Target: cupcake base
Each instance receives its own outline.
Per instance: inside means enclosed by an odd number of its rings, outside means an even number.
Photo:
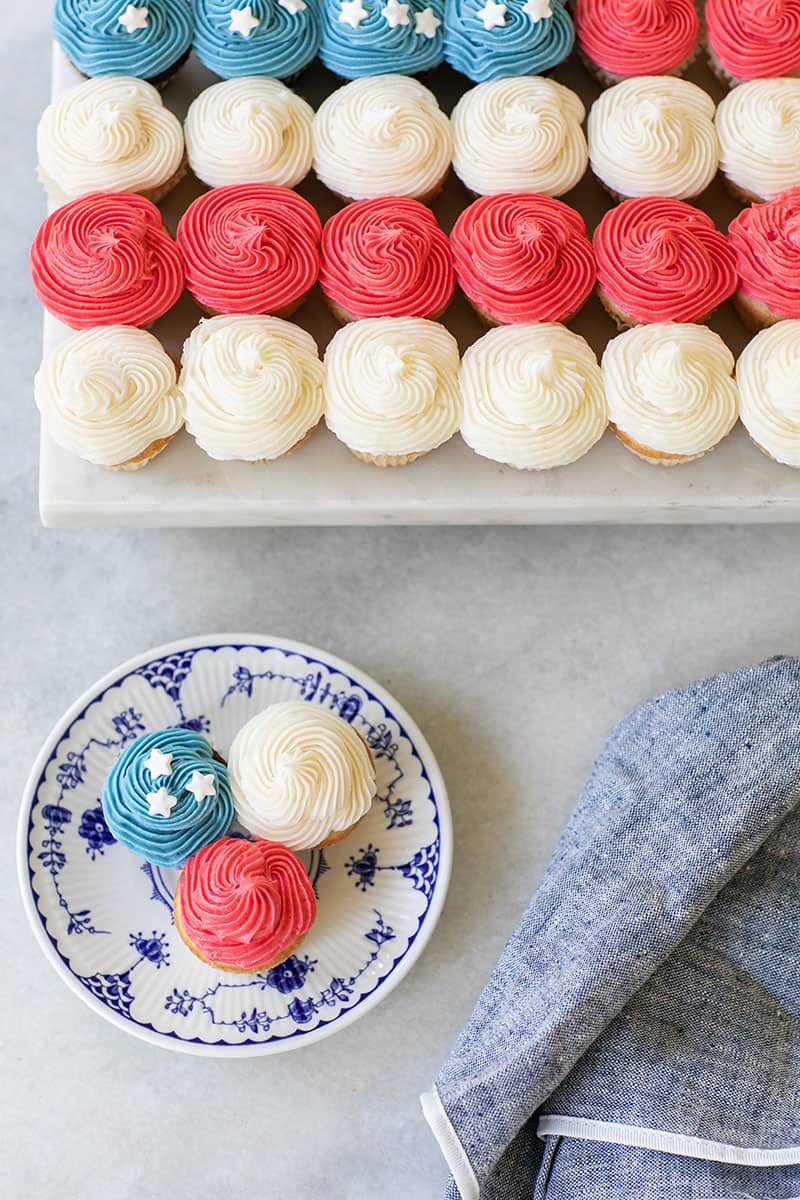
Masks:
[[[348,324],[365,318],[352,314],[323,292],[324,300],[329,311],[339,324]],[[432,314],[403,314],[403,316],[414,316],[433,321],[440,321],[450,304],[449,300],[447,304]],[[370,314],[370,318],[377,316],[386,316],[391,314],[382,313],[378,314]]]
[[[121,464],[114,465],[107,468],[116,471],[135,471],[144,467],[153,459],[166,448],[173,439],[174,435],[154,441],[138,455]]]
[[[249,313],[231,312],[226,310],[213,308],[204,304],[190,292],[193,296],[195,303],[206,317],[248,315],[266,315],[284,319],[289,317],[302,307],[307,300],[310,293],[310,289],[306,293],[279,309],[260,313]]]
[[[267,962],[249,967],[241,967],[214,960],[203,954],[190,939],[186,933],[182,920],[180,904],[180,880],[175,893],[173,910],[176,930],[186,946],[196,957],[209,966],[232,973],[247,975],[264,971],[278,965],[292,955],[300,945],[304,939],[300,937]]]
[[[651,322],[641,321],[633,315],[627,313],[616,304],[613,299],[598,286],[597,294],[607,314],[613,319],[619,330],[623,330]],[[678,322],[685,324],[705,324],[717,308],[691,316],[690,320]]]
[[[747,295],[740,288],[733,296],[734,305],[743,323],[750,331],[757,332],[788,318],[771,310],[766,303],[755,298]]]
[[[399,467],[407,465],[423,455],[424,451],[401,455],[377,454],[369,454],[355,450],[351,448],[351,453],[362,462],[381,468]]]
[[[659,451],[643,445],[619,429],[613,422],[609,422],[609,427],[624,446],[641,459],[653,465],[665,467],[670,467],[690,462],[702,458],[707,451],[702,451],[696,454],[688,455],[673,454]]]
[[[628,75],[616,75],[594,62],[582,49],[578,48],[577,52],[578,57],[588,73],[604,87],[610,87],[634,76]],[[688,70],[698,57],[701,47],[701,39],[699,38],[694,48],[683,61],[666,71],[650,72],[646,73],[662,76],[680,77]],[[636,76],[643,73],[636,71]]]
[[[720,169],[720,173],[724,187],[731,196],[739,202],[745,205],[753,203],[760,203],[766,200],[768,197],[760,196],[739,186]]]

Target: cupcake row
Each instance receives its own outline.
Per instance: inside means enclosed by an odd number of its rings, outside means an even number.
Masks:
[[[35,395],[45,428],[57,443],[100,467],[130,470],[143,466],[166,446],[183,425],[212,459],[268,462],[293,451],[309,437],[321,419],[356,457],[380,467],[402,466],[442,445],[458,432],[477,454],[518,469],[541,470],[569,464],[584,455],[609,426],[627,447],[646,460],[669,466],[701,456],[731,431],[739,415],[757,446],[776,460],[800,468],[800,321],[782,321],[759,333],[740,354],[734,379],[734,357],[719,336],[704,325],[659,323],[631,329],[609,341],[600,364],[585,339],[558,324],[523,324],[492,329],[466,350],[461,360],[456,340],[442,324],[417,318],[374,318],[350,323],[335,334],[321,363],[313,337],[295,325],[272,317],[222,316],[202,321],[185,343],[180,375],[154,336],[133,327],[98,328],[74,335],[45,360],[36,376]]]

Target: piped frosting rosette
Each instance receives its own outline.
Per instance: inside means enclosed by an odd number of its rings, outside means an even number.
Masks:
[[[776,78],[755,80],[736,87],[717,105],[716,125],[721,151],[720,168],[730,183],[747,198],[760,200],[769,199],[791,187],[800,186],[800,78]]]
[[[480,455],[522,469],[542,470],[565,465],[581,457],[600,439],[608,423],[602,376],[594,352],[584,339],[557,324],[514,325],[491,330],[465,351],[460,372],[460,384],[465,411],[461,432],[465,441]]]
[[[575,0],[574,19],[578,45],[590,62],[611,77],[619,78],[672,73],[694,55],[700,31],[700,23],[694,0]]]
[[[444,50],[444,0],[320,0],[322,33],[319,54],[324,65],[336,75],[348,79],[387,72],[408,75],[431,70],[442,62]]]
[[[752,439],[764,452],[777,461],[796,468],[800,467],[800,320],[785,320],[758,333],[743,350],[737,362],[736,375],[740,393],[741,419]]]
[[[646,197],[627,200],[607,212],[596,228],[593,240],[598,284],[604,304],[622,323],[687,322],[702,320],[735,291],[737,282],[735,256],[724,235],[716,229],[712,220],[707,214],[683,202],[665,198]]]
[[[221,460],[261,461],[275,459],[295,448],[320,421],[324,408],[323,369],[313,337],[298,326],[271,316],[220,316],[201,322],[184,345],[180,389],[186,408],[187,430],[210,457]]]
[[[562,0],[448,0],[445,11],[445,57],[452,67],[476,82],[518,75],[534,75],[546,72],[565,60],[571,52],[574,41],[574,27]]]
[[[449,170],[453,147],[452,132],[449,119],[441,110],[434,94],[417,80],[399,74],[360,78],[338,89],[325,99],[316,114],[314,125],[314,168],[321,181],[334,192],[346,198],[361,199],[390,195],[427,199],[439,190]]]
[[[156,321],[176,303],[185,287],[181,253],[163,226],[159,209],[143,196],[121,193],[92,193],[57,208],[41,225],[31,248],[30,261],[33,282],[40,300],[49,311],[75,329],[118,324],[146,326]]]
[[[193,29],[192,10],[185,0],[148,0],[147,5],[140,0],[130,3],[125,0],[56,0],[53,19],[54,36],[72,63],[86,76],[127,75],[153,80],[169,72],[191,48]]]
[[[452,297],[456,285],[450,242],[428,207],[413,199],[397,197],[382,197],[350,204],[331,217],[323,228],[319,285],[340,314],[350,319],[386,316],[411,316],[432,318],[441,314]]]
[[[574,92],[553,80],[529,76],[517,76],[483,83],[462,94],[451,115],[454,138],[453,168],[466,187],[476,194],[531,191],[557,197],[575,187],[587,169],[588,151],[582,125],[585,114],[583,103]]]
[[[728,238],[736,256],[740,300],[756,302],[773,321],[782,318],[800,319],[800,187],[795,187],[762,204],[754,204],[737,215],[729,226]]]
[[[318,277],[321,223],[314,207],[293,191],[264,184],[243,184],[217,188],[197,198],[187,209],[178,226],[177,242],[184,259],[187,288],[201,306],[212,313],[287,314],[300,305]]]
[[[304,69],[317,55],[320,39],[319,0],[250,0],[246,4],[239,0],[192,0],[195,23],[194,50],[201,62],[213,72],[225,79],[241,76],[262,75],[288,80]]]
[[[590,166],[601,182],[614,194],[625,197],[650,195],[685,199],[698,195],[711,183],[719,165],[719,145],[714,124],[715,105],[710,95],[690,82],[670,76],[644,76],[626,80],[604,91],[591,107],[587,127]]]
[[[452,230],[451,241],[459,285],[477,310],[494,322],[505,324],[562,321],[572,317],[586,301],[595,283],[594,256],[581,215],[558,199],[532,194],[503,194],[479,198],[461,213]]]
[[[738,81],[769,77],[795,75],[800,69],[800,0],[706,0],[705,19],[709,47],[714,60],[728,76]]]

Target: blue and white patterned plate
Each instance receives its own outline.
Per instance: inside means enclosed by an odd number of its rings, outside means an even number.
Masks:
[[[92,1008],[121,1029],[152,1043],[195,1054],[233,1056],[275,1053],[318,1040],[353,1022],[380,1001],[409,971],[433,931],[447,893],[452,853],[450,812],[440,770],[418,728],[395,700],[368,676],[328,654],[283,639],[228,635],[193,639],[158,648],[120,667],[88,690],[61,719],[41,751],[26,788],[19,829],[19,871],[24,902],[39,944],[63,980]],[[100,799],[104,780],[120,749],[143,731],[176,725],[204,732],[223,756],[240,726],[268,704],[291,697],[327,707],[354,724],[370,745],[378,769],[378,797],[369,815],[345,841],[303,858],[319,899],[319,919],[297,953],[276,968],[248,976],[222,972],[205,965],[186,948],[173,927],[172,900],[177,873],[151,866],[115,842],[104,823]]]

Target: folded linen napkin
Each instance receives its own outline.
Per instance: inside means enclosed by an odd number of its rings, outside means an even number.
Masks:
[[[642,1200],[646,1197],[800,1197],[800,659],[778,659],[663,694],[640,707],[614,729],[536,892],[431,1091],[421,1100],[452,1172],[447,1200]]]

